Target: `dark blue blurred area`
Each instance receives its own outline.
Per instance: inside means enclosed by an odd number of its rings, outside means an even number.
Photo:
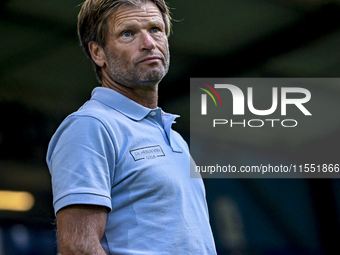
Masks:
[[[54,255],[57,253],[56,246],[55,235],[54,231],[48,228],[43,228],[39,226],[31,226],[19,224],[15,224],[8,226],[0,226],[0,236],[2,237],[0,243],[1,251],[0,249],[0,254],[11,255],[36,255],[40,254],[47,255]]]

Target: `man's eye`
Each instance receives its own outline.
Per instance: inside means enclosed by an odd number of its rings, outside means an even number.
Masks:
[[[125,31],[122,35],[125,37],[129,37],[133,34],[131,32],[127,31]]]
[[[151,33],[156,33],[160,31],[158,28],[152,28],[151,31]]]

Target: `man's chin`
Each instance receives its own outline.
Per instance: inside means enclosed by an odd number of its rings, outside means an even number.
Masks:
[[[161,70],[157,69],[159,70],[149,70],[142,74],[140,77],[141,82],[146,83],[157,83],[161,81],[163,79],[167,72],[164,71],[166,70]]]

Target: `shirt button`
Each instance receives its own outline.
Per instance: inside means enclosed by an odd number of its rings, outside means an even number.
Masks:
[[[151,113],[150,111],[150,114],[152,117],[156,115],[156,112],[152,111]]]

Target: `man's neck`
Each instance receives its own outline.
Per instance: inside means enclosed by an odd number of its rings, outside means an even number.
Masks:
[[[103,77],[102,86],[108,88],[112,89],[116,91],[130,99],[135,102],[145,107],[152,109],[157,108],[158,100],[158,83],[154,86],[150,87],[136,88],[131,88],[127,86],[125,86],[105,77]]]

